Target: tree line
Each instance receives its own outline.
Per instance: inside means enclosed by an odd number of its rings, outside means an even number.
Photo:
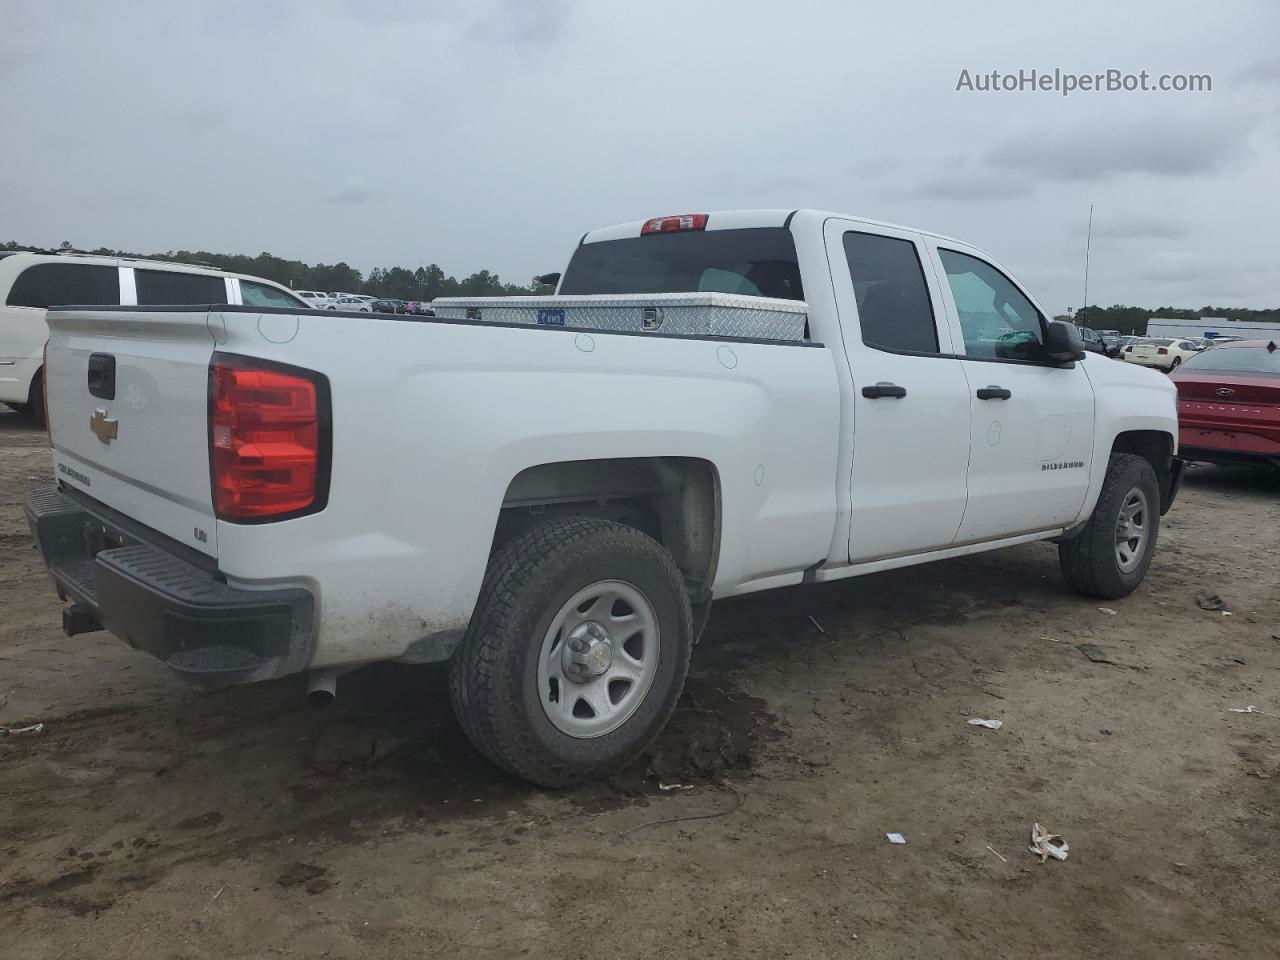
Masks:
[[[1152,308],[1133,307],[1121,305],[1106,307],[1092,305],[1076,311],[1073,317],[1064,314],[1054,318],[1061,320],[1072,320],[1095,330],[1117,330],[1122,334],[1145,334],[1148,320],[1152,317],[1175,319],[1198,319],[1202,317],[1216,317],[1251,323],[1264,322],[1280,322],[1280,308],[1261,309],[1215,306],[1206,306],[1198,309],[1178,308],[1167,306]]]
[[[413,269],[398,266],[373,268],[367,276],[345,262],[308,264],[298,260],[286,259],[264,252],[254,256],[183,250],[152,254],[140,254],[101,247],[93,250],[80,250],[65,240],[59,250],[106,256],[160,260],[216,267],[226,271],[262,277],[294,289],[366,294],[377,297],[413,301],[429,301],[438,297],[527,295],[549,290],[532,283],[523,285],[504,282],[497,274],[484,269],[460,279],[446,273],[435,263]],[[41,248],[10,241],[0,245],[2,251],[37,250]]]

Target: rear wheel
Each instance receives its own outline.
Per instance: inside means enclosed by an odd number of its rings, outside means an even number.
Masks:
[[[1160,496],[1159,483],[1151,463],[1143,457],[1130,454],[1116,454],[1111,457],[1103,487],[1091,518],[1078,536],[1059,545],[1060,566],[1066,580],[1077,592],[1102,599],[1119,599],[1132,593],[1146,576],[1156,544],[1160,518]]]
[[[1171,372],[1177,369],[1180,365],[1182,361],[1182,357],[1175,357],[1171,363],[1169,370]]]
[[[610,775],[636,759],[664,727],[674,709],[686,677],[693,640],[690,604],[683,577],[667,551],[653,539],[630,526],[594,518],[569,517],[550,520],[522,532],[497,550],[492,556],[470,628],[451,665],[450,694],[460,723],[476,747],[495,763],[516,775],[543,786],[560,787]]]

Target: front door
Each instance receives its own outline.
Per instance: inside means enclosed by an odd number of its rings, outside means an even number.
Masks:
[[[951,545],[964,513],[971,410],[962,362],[955,356],[934,270],[923,269],[928,257],[918,234],[859,222],[833,219],[827,222],[826,240],[845,349],[853,377],[854,412],[849,554],[853,563],[930,551]]]
[[[947,283],[947,304],[968,384],[972,421],[968,474],[968,500],[956,544],[978,542],[1067,526],[1077,517],[1090,483],[1094,427],[1094,394],[1082,364],[1114,362],[1096,354],[1065,369],[1042,360],[1046,320],[1033,303],[1003,272],[973,252],[933,245],[936,262]]]

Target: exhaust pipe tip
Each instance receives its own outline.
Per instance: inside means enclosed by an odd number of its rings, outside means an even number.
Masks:
[[[318,689],[314,690],[309,690],[306,695],[307,702],[314,708],[321,709],[328,707],[336,700],[336,692],[332,690]]]
[[[329,707],[336,700],[336,683],[341,671],[333,669],[313,671],[309,674],[306,698],[308,703],[317,708]]]

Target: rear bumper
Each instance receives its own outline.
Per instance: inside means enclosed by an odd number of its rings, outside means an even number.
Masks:
[[[299,587],[251,591],[228,586],[215,570],[204,569],[168,549],[159,534],[149,539],[130,523],[127,528],[109,511],[51,486],[29,494],[24,506],[28,523],[61,598],[73,601],[63,616],[64,631],[71,635],[103,628],[161,660],[185,680],[204,686],[223,686],[278,677],[304,669],[312,656],[313,595]]]
[[[1180,455],[1189,460],[1202,460],[1210,462],[1267,462],[1280,464],[1280,440],[1266,434],[1276,434],[1275,422],[1266,424],[1252,423],[1195,422],[1184,415],[1180,425],[1179,437]]]

